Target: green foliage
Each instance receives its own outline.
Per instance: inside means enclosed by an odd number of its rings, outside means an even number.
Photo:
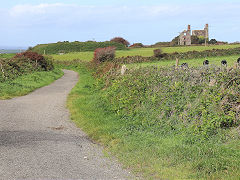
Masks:
[[[191,43],[194,44],[199,44],[199,37],[197,36],[191,36]]]
[[[135,43],[131,45],[130,48],[143,48],[145,46],[141,43]]]
[[[159,59],[164,57],[164,55],[161,49],[156,49],[152,52],[154,52],[154,57],[159,58]]]
[[[0,59],[0,82],[3,82],[9,80],[15,79],[15,78],[24,74],[31,73],[37,71],[48,71],[53,69],[52,59],[49,57],[40,55],[34,52],[25,52],[16,55],[11,59]]]
[[[94,51],[94,56],[93,61],[96,65],[97,64],[108,61],[113,61],[115,57],[115,47],[107,47],[105,48],[99,48]]]
[[[110,40],[112,42],[116,42],[122,44],[127,47],[131,44],[125,39],[121,37],[116,37]]]
[[[170,42],[170,46],[177,46],[179,41],[179,36],[177,36]]]
[[[217,68],[205,69],[193,69],[186,71],[153,67],[133,70],[129,70],[124,76],[118,76],[120,72],[115,72],[115,77],[110,73],[111,77],[107,76],[97,80],[91,76],[92,72],[88,70],[81,64],[66,62],[69,66],[64,68],[73,69],[79,73],[80,80],[69,96],[68,103],[72,118],[91,138],[104,145],[108,151],[117,156],[120,161],[135,172],[143,175],[144,179],[237,179],[240,174],[240,152],[239,129],[234,127],[230,128],[224,124],[220,127],[218,122],[231,121],[234,115],[229,108],[225,109],[223,104],[228,104],[226,100],[220,99],[228,94],[224,89],[231,89],[235,92],[238,91],[239,80],[227,81],[236,75],[238,70],[230,72],[225,71],[221,71]],[[220,84],[225,84],[222,81],[230,82],[220,88],[220,93],[216,92]],[[209,77],[216,78],[216,83],[209,81]],[[104,86],[107,81],[111,82],[108,86]],[[213,117],[213,121],[208,121],[209,117]],[[213,109],[215,105],[221,109]],[[215,118],[222,114],[223,118]],[[198,125],[205,128],[199,129]],[[207,110],[210,114],[205,113]],[[235,101],[231,95],[231,99]]]
[[[212,39],[207,43],[212,44],[216,44],[217,42],[217,40],[216,39]]]
[[[240,109],[238,109],[238,105],[240,95],[239,92],[240,78],[236,78],[240,72],[238,69],[230,71],[221,70],[220,68],[212,68],[208,69],[204,68],[181,70],[162,68],[148,67],[150,68],[141,68],[137,70],[132,70],[126,75],[115,80],[112,85],[105,93],[106,101],[112,102],[111,107],[112,110],[122,116],[140,120],[141,122],[130,121],[130,126],[139,129],[149,128],[149,127],[158,129],[161,131],[180,133],[183,131],[189,131],[192,135],[196,134],[200,134],[207,138],[218,132],[219,128],[232,127],[240,125],[239,117],[240,113]],[[145,119],[144,124],[141,120]]]
[[[171,45],[170,43],[172,42],[156,42],[158,43],[154,43],[156,44],[149,46],[154,48],[163,47],[167,47]],[[176,43],[176,45],[177,45],[177,44]]]
[[[41,54],[44,54],[44,52],[47,54],[69,53],[72,52],[80,52],[93,51],[98,48],[102,48],[112,46],[119,50],[124,50],[126,49],[125,45],[124,45],[120,43],[108,41],[104,42],[97,42],[93,41],[81,42],[76,41],[74,42],[61,42],[49,44],[43,44],[33,47],[33,51],[37,52]]]

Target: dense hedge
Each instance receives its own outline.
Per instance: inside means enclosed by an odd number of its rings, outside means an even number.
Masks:
[[[188,59],[203,58],[221,56],[240,55],[240,48],[234,48],[232,49],[217,49],[201,51],[192,51],[181,53],[176,52],[167,54],[167,53],[162,54],[161,58],[151,57],[134,56],[130,56],[118,58],[115,59],[116,62],[127,64],[134,63],[149,62],[153,61],[166,60],[175,60],[176,58],[183,59]]]
[[[31,73],[37,71],[48,71],[53,69],[53,66],[52,61],[49,57],[40,55],[34,52],[26,52],[18,54],[17,55],[10,59],[8,59],[4,58],[0,59],[0,82],[3,82],[7,80],[15,79],[15,78],[24,74]]]
[[[93,51],[98,48],[103,48],[111,46],[116,48],[118,50],[123,50],[127,49],[125,46],[125,45],[115,42],[110,41],[102,42],[89,41],[85,42],[80,42],[77,41],[73,42],[62,42],[47,44],[43,44],[35,46],[32,50],[41,54],[43,54],[45,50],[46,55],[47,54],[68,53],[71,52],[78,52]]]
[[[124,76],[116,76],[112,78],[110,87],[104,93],[105,102],[111,102],[110,108],[115,112],[127,119],[133,119],[128,121],[130,127],[134,129],[154,127],[154,129],[168,133],[170,132],[185,133],[193,135],[203,135],[204,138],[208,138],[217,133],[220,128],[236,127],[240,125],[240,109],[239,105],[240,89],[239,69],[232,69],[231,71],[223,70],[218,67],[212,66],[208,68],[181,69],[149,67],[129,70]]]

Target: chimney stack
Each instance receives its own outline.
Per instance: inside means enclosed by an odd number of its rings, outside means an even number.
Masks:
[[[191,26],[189,24],[188,26],[188,31],[190,31],[191,30]]]

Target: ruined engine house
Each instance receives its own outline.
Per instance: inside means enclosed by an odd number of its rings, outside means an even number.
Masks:
[[[208,24],[206,24],[204,29],[202,30],[193,30],[191,34],[191,27],[189,24],[187,30],[184,30],[184,31],[180,33],[179,38],[178,45],[185,45],[190,46],[192,44],[191,40],[191,36],[205,37],[206,42],[209,37],[209,28]]]

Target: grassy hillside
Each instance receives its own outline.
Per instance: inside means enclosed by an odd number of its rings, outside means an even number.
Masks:
[[[47,44],[43,44],[35,46],[32,50],[41,54],[42,54],[45,52],[47,54],[57,54],[61,52],[65,53],[76,52],[94,51],[95,49],[100,48],[111,46],[113,46],[117,48],[115,49],[122,50],[127,48],[122,44],[114,42],[107,41],[105,42],[97,42],[93,41],[83,42],[79,42],[75,41],[77,42],[62,42]]]
[[[151,67],[129,70],[123,77],[117,74],[105,77],[97,80],[92,75],[92,71],[87,70],[83,65],[75,65],[64,67],[73,69],[79,73],[80,80],[69,96],[68,101],[72,119],[93,139],[105,145],[106,149],[118,157],[118,158],[126,167],[130,167],[134,172],[144,175],[145,179],[237,179],[240,175],[240,160],[239,111],[237,104],[239,100],[239,86],[240,82],[238,76],[240,72],[236,70],[229,72],[216,67],[208,69],[196,68],[185,71],[177,71],[171,68],[161,68]]]
[[[193,50],[197,51],[201,51],[215,49],[228,49],[233,48],[240,47],[240,45],[221,45],[217,46],[206,46],[208,47],[203,46],[199,46],[181,47],[164,47],[160,48],[162,49],[164,53],[183,52],[193,51]],[[156,48],[135,48],[137,49],[121,50],[117,50],[116,53],[116,57],[136,56],[137,55],[145,57],[148,57],[153,55],[153,50]],[[89,52],[81,52],[75,53],[77,52],[60,55],[53,55],[53,58],[56,60],[64,61],[69,60],[79,59],[89,61],[93,59],[93,51]]]

